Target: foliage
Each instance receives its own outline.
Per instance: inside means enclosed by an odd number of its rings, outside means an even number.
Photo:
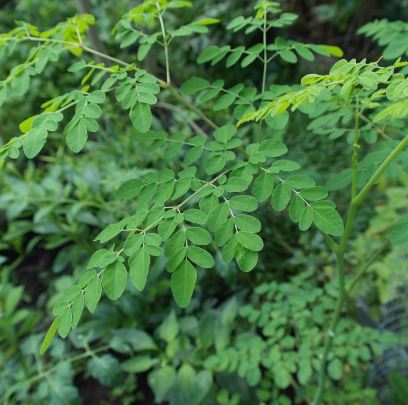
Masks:
[[[342,315],[358,281],[371,269],[383,304],[392,294],[384,294],[392,276],[390,264],[404,256],[408,230],[401,184],[408,169],[406,125],[408,96],[407,62],[396,57],[403,55],[404,22],[375,21],[366,25],[359,32],[378,41],[392,64],[340,59],[325,74],[307,73],[298,84],[273,82],[272,61],[309,68],[314,58],[341,58],[344,52],[337,46],[307,43],[287,38],[286,32],[298,18],[277,2],[258,1],[251,16],[239,16],[225,23],[230,36],[239,33],[242,44],[208,44],[197,53],[196,64],[210,66],[225,62],[225,76],[217,79],[194,64],[192,75],[177,71],[177,45],[197,34],[204,38],[221,22],[214,13],[184,21],[193,4],[185,1],[147,0],[126,12],[114,25],[109,52],[95,45],[91,31],[96,19],[90,14],[73,16],[45,31],[21,20],[13,30],[0,35],[1,59],[13,59],[0,84],[0,103],[6,110],[10,100],[26,98],[43,79],[64,72],[35,103],[40,105],[19,126],[19,136],[7,135],[0,149],[2,169],[0,206],[8,223],[1,240],[7,266],[3,272],[6,316],[1,324],[12,350],[2,355],[7,365],[1,389],[9,400],[73,404],[81,396],[73,381],[79,374],[110,388],[110,400],[117,397],[129,402],[146,399],[136,389],[147,382],[157,402],[182,403],[248,403],[256,397],[259,403],[360,401],[374,398],[373,390],[364,390],[364,372],[389,338]],[[9,273],[40,254],[44,251],[46,271],[41,275],[41,295],[35,304],[55,317],[45,336],[36,333],[37,311],[15,310],[24,290],[9,281]],[[324,144],[318,156],[335,145],[343,156],[314,171],[302,150],[302,132]],[[371,205],[382,192],[390,201],[373,211]],[[335,399],[325,388],[326,373],[332,389],[346,387]],[[270,269],[303,273],[297,277],[279,276]],[[239,83],[227,73],[243,67]],[[316,265],[315,253],[324,266],[323,274]],[[177,306],[170,310],[169,289]],[[247,67],[260,73],[252,80]],[[353,227],[360,232],[351,245]],[[393,182],[396,188],[383,187],[385,180]],[[68,341],[53,340],[55,333]],[[277,244],[285,251],[277,254]],[[189,78],[178,86],[181,77]]]
[[[168,401],[172,404],[201,403],[204,398],[211,403],[227,404],[230,400],[249,404],[255,394],[259,403],[271,401],[289,402],[288,395],[292,386],[300,385],[296,395],[297,401],[309,399],[311,392],[309,386],[314,370],[318,368],[320,355],[324,342],[321,328],[329,319],[335,305],[336,289],[332,282],[323,288],[313,286],[310,274],[305,273],[288,283],[263,283],[257,286],[252,294],[244,297],[233,297],[218,307],[209,306],[202,312],[176,315],[174,309],[168,313],[152,334],[133,328],[117,328],[110,322],[103,321],[106,313],[113,312],[103,305],[96,313],[96,320],[87,321],[72,334],[70,340],[76,351],[63,361],[68,345],[59,340],[53,341],[46,363],[37,354],[38,335],[29,337],[23,345],[23,351],[26,358],[36,357],[43,374],[38,374],[30,361],[31,400],[45,398],[58,400],[58,395],[67,395],[73,399],[79,397],[73,382],[74,365],[80,359],[84,359],[86,372],[105,386],[119,387],[125,372],[128,377],[128,384],[138,384],[139,377],[146,373],[148,383],[154,393],[156,402]],[[333,353],[328,366],[329,378],[334,382],[345,381],[352,376],[358,376],[358,369],[367,367],[372,357],[380,355],[384,348],[384,344],[390,344],[394,339],[392,335],[362,327],[350,319],[344,319],[339,326],[339,333],[335,340]],[[29,394],[20,389],[24,386],[16,364],[13,364],[14,374],[5,374],[3,390],[10,396],[17,395],[21,400]],[[58,386],[64,386],[62,393],[57,390]],[[123,309],[127,305],[121,300]],[[133,298],[132,305],[138,302]]]
[[[400,57],[406,56],[408,51],[408,47],[406,44],[406,34],[408,30],[408,24],[403,21],[393,21],[391,22],[384,19],[380,20],[376,20],[361,27],[358,32],[366,36],[374,39],[381,47],[385,47],[383,54],[384,59],[391,60]]]

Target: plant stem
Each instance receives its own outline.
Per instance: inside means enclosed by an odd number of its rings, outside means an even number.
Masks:
[[[186,120],[193,130],[202,135],[207,137],[208,136],[201,128],[201,127],[196,124],[193,120],[188,117],[188,113],[184,110],[179,107],[169,103],[165,102],[159,102],[154,106],[161,108],[176,112],[181,114]]]
[[[376,126],[377,125],[364,115],[362,114],[360,114],[360,118],[368,124],[378,133],[383,137],[386,139],[391,140],[392,140],[392,138],[386,134],[384,130],[380,127]]]
[[[357,172],[358,162],[359,142],[360,133],[359,126],[359,120],[358,101],[357,97],[356,104],[356,109],[354,115],[355,119],[354,136],[353,146],[352,163],[352,176],[351,195],[352,201],[355,197],[357,192]]]
[[[94,49],[89,47],[85,45],[82,45],[81,48],[85,51],[89,53],[93,54],[107,60],[109,60],[119,65],[126,66],[124,67],[129,67],[133,64],[130,64],[124,61]]]
[[[264,93],[266,85],[266,79],[268,62],[267,57],[266,40],[267,40],[266,36],[267,32],[266,27],[266,9],[264,13],[263,26],[263,30],[262,28],[263,34],[263,69],[262,88],[262,94]]]
[[[384,251],[388,246],[388,240],[384,245],[375,252],[370,259],[359,268],[355,275],[348,284],[346,288],[346,292],[347,296],[349,296],[354,288],[369,268]]]
[[[367,194],[378,180],[384,172],[393,161],[408,145],[408,135],[406,135],[404,139],[396,146],[390,154],[383,162],[378,168],[363,188],[358,194],[355,198],[355,202],[357,205],[360,204]]]
[[[336,272],[338,280],[339,289],[339,293],[334,313],[327,333],[325,339],[323,353],[321,360],[318,381],[318,387],[312,405],[320,405],[322,395],[324,390],[326,375],[326,368],[327,358],[331,348],[336,329],[346,297],[345,282],[344,256],[346,245],[351,233],[353,223],[356,213],[356,206],[352,203],[351,203],[347,219],[344,233],[336,253]]]
[[[174,87],[168,85],[168,89],[173,96],[182,104],[189,109],[194,112],[213,129],[217,129],[218,125],[216,124],[205,115],[202,111],[198,109],[187,99],[182,96]]]
[[[17,383],[8,388],[6,392],[5,397],[10,397],[16,390],[20,388],[20,386],[29,385],[37,381],[47,377],[56,367],[53,365],[47,369],[38,373],[34,376],[23,381]],[[93,356],[97,353],[108,350],[111,347],[108,345],[104,345],[92,350],[87,350],[84,352],[75,356],[66,358],[64,361],[71,363],[82,359],[88,357]]]
[[[165,58],[166,77],[166,81],[169,86],[171,82],[170,73],[169,59],[168,50],[168,44],[163,20],[161,11],[160,6],[158,2],[156,2],[156,8],[157,6],[159,12],[158,15],[159,20],[161,28],[163,38],[163,42]]]
[[[327,358],[331,348],[333,339],[338,322],[345,302],[350,291],[361,278],[367,268],[365,267],[357,273],[346,290],[344,280],[345,276],[344,263],[344,256],[348,241],[350,237],[354,220],[358,207],[380,177],[388,167],[395,159],[408,145],[408,134],[393,150],[378,168],[363,188],[351,201],[348,213],[344,232],[336,254],[337,260],[336,268],[339,287],[339,294],[334,314],[327,334],[325,340],[324,348],[319,371],[318,386],[312,405],[320,405],[325,383]],[[352,170],[357,171],[357,162],[354,162]],[[353,173],[352,178],[356,179],[356,175]]]
[[[82,48],[86,52],[95,55],[119,65],[129,68],[133,66],[133,65],[124,61],[89,47],[84,44],[79,44],[75,42],[46,38],[28,36],[20,38],[16,37],[11,37],[3,40],[11,40],[20,41],[27,40],[36,42],[55,43],[71,47]],[[156,77],[157,82],[162,88],[167,89],[186,107],[197,114],[200,118],[204,120],[208,125],[214,129],[219,127],[212,121],[201,111],[192,104],[191,104],[189,100],[184,97],[173,87],[168,83]]]

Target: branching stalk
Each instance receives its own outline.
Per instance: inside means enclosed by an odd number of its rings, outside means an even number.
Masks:
[[[89,47],[84,44],[79,44],[75,42],[46,38],[28,36],[21,38],[15,37],[11,37],[3,40],[11,40],[20,41],[27,40],[36,42],[51,43],[56,43],[61,45],[83,49],[86,52],[100,57],[106,60],[108,60],[118,65],[130,68],[134,65],[120,59],[116,58],[104,53]],[[200,110],[194,106],[191,102],[179,93],[176,88],[175,88],[165,81],[158,78],[156,78],[157,82],[162,88],[167,89],[172,93],[172,95],[186,107],[195,113],[212,128],[215,129],[219,127]]]
[[[353,223],[357,212],[358,207],[383,173],[396,158],[408,145],[408,134],[393,150],[378,168],[363,188],[358,194],[352,183],[352,192],[355,191],[356,196],[352,198],[349,209],[345,226],[345,230],[336,253],[337,262],[336,267],[339,289],[339,294],[335,310],[325,341],[323,353],[321,360],[318,381],[318,387],[312,405],[319,405],[321,402],[325,384],[327,358],[331,348],[336,329],[343,307],[348,295],[363,275],[367,269],[365,267],[357,273],[346,290],[345,285],[345,266],[344,257],[348,241],[351,235]],[[352,177],[354,182],[358,179],[356,175],[358,160],[353,160],[352,169]],[[359,130],[357,123],[355,138],[358,142],[358,134]],[[355,142],[354,148],[359,144]]]

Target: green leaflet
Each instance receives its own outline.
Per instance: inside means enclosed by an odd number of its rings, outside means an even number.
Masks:
[[[58,332],[61,337],[64,338],[66,337],[71,329],[72,325],[72,314],[71,310],[67,304],[59,316],[58,328]]]
[[[301,385],[307,385],[313,373],[312,368],[309,362],[305,359],[306,360],[301,361],[299,365],[299,368],[297,373],[297,377]]]
[[[264,245],[262,240],[257,234],[241,231],[237,233],[237,240],[240,245],[249,250],[254,251],[261,251]]]
[[[81,317],[84,307],[84,296],[81,292],[75,299],[72,303],[71,309],[72,313],[72,329],[75,329],[77,326]]]
[[[187,256],[189,260],[196,264],[200,267],[205,268],[210,268],[214,267],[214,260],[211,254],[209,253],[205,250],[201,248],[193,246],[189,246],[187,250]]]
[[[122,262],[117,261],[107,266],[102,275],[102,283],[103,289],[106,295],[112,300],[116,300],[121,297],[126,287],[127,283],[127,272],[126,268]]]
[[[343,366],[340,360],[338,359],[333,359],[328,365],[327,371],[330,377],[334,380],[339,380],[342,378],[343,374]]]
[[[258,253],[255,251],[247,249],[241,246],[242,247],[238,250],[237,257],[237,263],[241,271],[248,272],[254,269],[258,261]]]
[[[47,137],[47,132],[44,128],[39,127],[34,129],[27,133],[22,143],[24,152],[27,158],[31,159],[35,157],[39,153],[43,147],[46,141]]]
[[[224,144],[227,144],[230,139],[234,136],[237,131],[236,127],[232,124],[228,124],[215,130],[214,135],[215,139],[220,142]]]
[[[247,212],[251,212],[256,210],[258,205],[257,201],[254,197],[247,195],[238,195],[240,196],[235,196],[230,199],[229,201],[229,205],[234,209]]]
[[[129,258],[129,267],[130,277],[133,283],[138,290],[141,291],[145,288],[146,283],[150,265],[150,257],[145,249],[140,249],[134,254]]]
[[[49,132],[55,131],[58,127],[58,123],[63,119],[63,115],[59,112],[49,113],[44,111],[42,114],[31,117],[23,122],[20,126],[21,130],[26,133],[22,136],[22,145],[24,153],[28,159],[34,158],[42,149],[46,141]]]
[[[179,266],[172,274],[171,277],[170,284],[174,299],[178,305],[182,308],[186,308],[189,304],[191,300],[195,285],[197,277],[197,271],[189,261],[190,260],[184,260]]]
[[[103,269],[107,266],[112,263],[118,259],[118,255],[114,252],[111,252],[105,249],[100,249],[93,253],[88,262],[87,269],[92,269],[96,267]]]
[[[150,129],[152,122],[152,116],[150,108],[148,104],[141,102],[137,102],[130,111],[129,115],[133,125],[139,132],[146,133]]]
[[[313,220],[316,227],[324,233],[335,236],[341,236],[344,231],[344,227],[342,219],[338,212],[332,207],[326,206],[328,205],[323,205],[318,202],[316,203],[312,203],[311,206],[313,210]]]
[[[150,387],[155,394],[155,398],[157,402],[162,402],[166,397],[169,391],[173,387],[176,376],[176,372],[174,368],[170,366],[164,366],[155,370],[148,375],[148,382]]]
[[[40,355],[43,355],[47,350],[50,345],[55,334],[58,328],[59,322],[59,318],[55,318],[54,320],[47,331],[43,341],[40,348]]]
[[[92,313],[94,312],[101,297],[102,291],[102,286],[101,281],[99,276],[95,275],[89,282],[85,291],[85,304],[89,311]]]
[[[87,129],[85,124],[82,120],[78,120],[70,129],[65,131],[66,133],[66,139],[68,147],[74,152],[77,153],[82,150],[87,140],[88,136]]]
[[[305,231],[310,228],[313,222],[314,217],[313,208],[309,205],[307,205],[307,206],[303,208],[300,214],[299,221],[299,228],[301,231]]]
[[[275,176],[269,173],[263,173],[254,181],[252,188],[252,192],[255,198],[260,202],[266,201],[269,198],[273,191],[275,179]]]
[[[193,243],[199,245],[207,245],[212,242],[210,241],[212,240],[211,236],[209,232],[203,228],[195,227],[188,227],[187,230],[186,235],[189,240]]]
[[[236,216],[235,216],[233,220],[237,226],[240,230],[252,233],[256,233],[260,231],[261,229],[261,222],[255,217],[249,215],[241,214]]]
[[[195,77],[194,77],[184,82],[181,87],[181,91],[186,94],[188,95],[192,95],[198,92],[207,88],[209,84],[210,83],[206,80],[201,78]]]
[[[289,202],[292,194],[292,192],[290,188],[287,184],[283,183],[280,183],[274,190],[272,194],[271,200],[272,206],[276,211],[282,211],[285,209]]]
[[[158,330],[160,338],[164,340],[169,343],[173,341],[179,333],[180,327],[178,320],[174,311],[171,311],[161,324]]]

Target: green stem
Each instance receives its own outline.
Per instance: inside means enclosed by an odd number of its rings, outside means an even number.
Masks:
[[[187,108],[194,112],[195,113],[213,129],[217,129],[218,125],[216,124],[205,115],[202,111],[198,109],[188,100],[181,95],[180,94],[174,87],[169,86],[167,87],[171,94],[182,104]]]
[[[156,2],[156,6],[159,12],[158,15],[159,20],[161,28],[163,38],[163,42],[165,57],[166,78],[166,83],[170,85],[171,81],[170,76],[170,67],[169,63],[168,44],[165,29],[160,6],[158,2]]]
[[[325,340],[324,348],[320,366],[318,381],[318,387],[314,398],[312,404],[317,405],[321,403],[326,377],[326,368],[327,358],[330,351],[338,322],[345,302],[349,293],[354,286],[361,278],[367,268],[363,267],[356,275],[346,290],[344,281],[345,277],[344,262],[344,256],[348,241],[351,235],[353,223],[357,212],[358,207],[386,169],[395,159],[408,145],[408,134],[393,150],[378,168],[360,192],[351,201],[348,213],[344,232],[336,254],[337,258],[337,263],[336,267],[339,286],[339,296],[336,305],[335,311],[327,334]],[[352,168],[353,172],[357,170],[357,164],[355,163]],[[357,178],[352,175],[355,180]]]
[[[55,43],[71,47],[82,48],[86,52],[98,56],[102,58],[123,66],[127,68],[134,66],[134,65],[89,47],[84,44],[79,44],[75,42],[46,38],[42,38],[36,37],[29,36],[20,38],[16,37],[11,37],[3,40],[7,40],[22,41],[27,40],[36,42]],[[156,77],[157,82],[162,88],[167,89],[173,94],[178,101],[179,101],[186,107],[197,114],[201,118],[211,127],[215,129],[219,127],[213,122],[201,111],[191,104],[189,100],[185,98],[173,87],[166,82]]]
[[[16,390],[20,388],[20,386],[30,385],[35,382],[42,379],[47,377],[55,368],[55,366],[52,366],[44,371],[42,371],[30,378],[12,385],[7,391],[5,395],[6,397],[10,397]],[[70,363],[75,362],[84,358],[88,357],[93,356],[97,353],[108,350],[110,347],[109,345],[105,345],[93,350],[87,350],[80,354],[66,359],[65,361]]]
[[[366,272],[377,259],[385,250],[388,246],[388,240],[382,247],[377,250],[367,262],[360,266],[355,275],[351,280],[347,286],[346,288],[346,292],[347,296],[349,296],[354,288]]]
[[[383,162],[378,168],[363,188],[358,194],[355,198],[355,202],[357,205],[360,204],[370,190],[393,161],[408,145],[408,135],[406,135],[404,139],[396,146],[390,154]]]
[[[345,280],[344,257],[345,247],[350,236],[353,222],[356,212],[356,207],[352,204],[351,204],[344,234],[336,253],[337,262],[336,265],[336,270],[339,288],[339,293],[334,313],[327,333],[325,339],[323,353],[321,359],[318,380],[318,387],[312,405],[319,405],[321,402],[321,398],[324,390],[326,375],[326,367],[328,355],[331,349],[333,340],[338,322],[346,299]]]
[[[201,127],[196,124],[192,119],[190,119],[187,112],[181,108],[172,104],[165,102],[159,102],[154,106],[176,112],[183,116],[183,117],[191,127],[192,129],[201,135],[205,136],[205,137],[209,136],[201,129]]]
[[[359,142],[360,133],[359,126],[359,122],[358,101],[357,97],[356,105],[356,109],[354,115],[355,119],[354,136],[353,148],[352,161],[352,179],[351,194],[351,198],[354,199],[356,195],[357,191],[357,172],[358,162]]]
[[[262,33],[263,31],[263,69],[262,88],[262,94],[264,93],[266,85],[266,79],[268,62],[267,57],[267,53],[266,44],[267,40],[266,36],[267,32],[266,27],[266,11],[265,9],[264,16]]]
[[[344,256],[348,240],[351,234],[354,219],[357,211],[357,207],[354,203],[354,198],[357,191],[357,179],[358,161],[359,139],[360,132],[359,129],[358,98],[357,100],[355,114],[355,126],[352,159],[352,172],[351,199],[346,222],[345,229],[340,242],[336,250],[336,272],[339,291],[335,309],[328,331],[325,338],[323,353],[321,359],[318,381],[318,387],[313,402],[314,405],[320,404],[322,395],[324,391],[326,376],[326,367],[328,355],[330,352],[337,325],[346,299],[345,278],[345,267]]]

